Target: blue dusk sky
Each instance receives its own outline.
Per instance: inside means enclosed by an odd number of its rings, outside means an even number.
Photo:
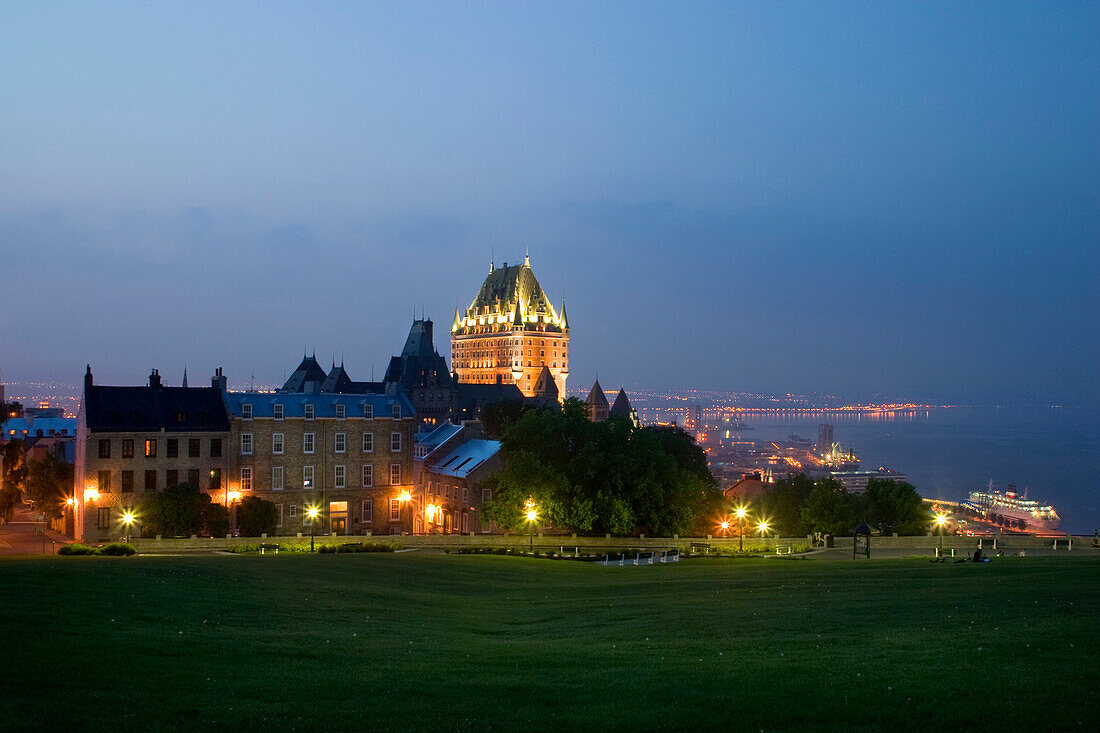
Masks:
[[[449,356],[447,333],[456,304],[470,304],[491,261],[517,263],[529,248],[535,272],[555,304],[566,298],[572,331],[570,386],[589,385],[597,372],[605,387],[698,388],[974,403],[1031,401],[1100,405],[1100,3],[643,3],[0,3],[0,264],[5,294],[0,326],[0,372],[8,380],[78,379],[88,362],[102,383],[140,383],[154,366],[175,384],[186,363],[194,385],[223,365],[233,385],[281,382],[308,347],[325,364],[343,359],[353,379],[379,378],[421,309],[437,322],[437,349]]]

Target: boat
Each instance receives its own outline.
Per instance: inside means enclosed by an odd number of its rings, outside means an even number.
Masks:
[[[977,512],[986,521],[1013,529],[1029,531],[1056,530],[1060,522],[1060,518],[1054,506],[1027,498],[1026,488],[1023,497],[1019,496],[1014,485],[1010,483],[1004,492],[994,489],[992,479],[986,491],[969,491],[969,501],[965,503]]]

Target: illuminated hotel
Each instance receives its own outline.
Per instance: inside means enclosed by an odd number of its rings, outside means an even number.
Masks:
[[[451,331],[451,365],[460,383],[487,384],[515,384],[526,398],[547,394],[548,380],[552,380],[561,399],[565,397],[568,372],[569,327],[563,301],[560,313],[554,309],[531,269],[528,256],[523,264],[498,268],[493,265],[474,300],[463,315],[457,308]]]

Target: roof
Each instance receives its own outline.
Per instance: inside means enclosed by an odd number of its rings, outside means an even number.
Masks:
[[[40,430],[43,436],[60,435],[76,436],[77,418],[32,418],[10,418],[1,425],[0,432],[0,440],[30,436],[36,436]]]
[[[437,427],[429,433],[419,435],[416,440],[418,446],[426,448],[429,453],[434,449],[448,440],[464,428],[462,425],[457,425],[452,423],[446,422]]]
[[[284,385],[280,391],[295,393],[319,391],[321,385],[326,379],[326,374],[314,356],[304,356],[301,363]],[[311,390],[311,383],[315,383]]]
[[[474,439],[462,444],[431,468],[431,472],[457,477],[464,478],[498,453],[501,447],[501,441],[492,440]]]
[[[173,432],[227,431],[229,427],[228,417],[220,390],[213,387],[180,387],[146,386],[129,387],[88,385],[85,389],[84,402],[85,421],[90,432],[127,432],[157,430]]]
[[[607,400],[604,392],[597,379],[594,384],[585,402],[590,405],[606,406],[609,404]]]
[[[621,388],[609,413],[612,416],[631,417],[632,407],[626,394],[624,389]]]
[[[551,372],[548,367],[544,365],[539,373],[533,392],[536,397],[551,399],[557,402],[559,395],[559,390]]]
[[[315,394],[235,392],[225,392],[224,399],[226,407],[233,416],[241,417],[243,404],[251,404],[253,418],[274,418],[274,405],[282,404],[284,418],[304,417],[306,404],[313,404],[315,418],[337,418],[337,405],[344,405],[345,417],[363,417],[365,405],[372,405],[374,418],[390,418],[393,404],[400,404],[402,418],[414,417],[415,411],[405,395],[324,393]]]
[[[414,320],[401,355],[391,358],[384,379],[386,384],[398,384],[406,388],[425,387],[436,388],[441,387],[448,388],[452,386],[453,380],[445,359],[436,351],[433,341],[433,323],[430,319]]]
[[[528,259],[523,264],[498,268],[492,266],[476,296],[464,314],[466,319],[489,315],[501,317],[505,316],[515,325],[522,325],[526,316],[543,315],[543,322],[554,330],[567,328],[553,307],[530,267]],[[456,317],[451,331],[459,331],[463,326],[463,318],[456,310]]]
[[[462,383],[455,383],[456,395],[455,410],[457,414],[472,417],[480,413],[481,409],[487,405],[506,400],[524,401],[524,395],[516,384],[494,384]]]

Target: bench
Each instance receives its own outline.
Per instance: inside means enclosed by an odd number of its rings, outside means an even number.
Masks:
[[[783,546],[776,546],[776,555],[793,555],[793,547],[789,545]]]
[[[264,555],[266,551],[271,551],[277,554],[279,549],[279,544],[272,544],[264,543],[260,545],[260,553]]]
[[[692,542],[690,544],[690,554],[709,554],[710,546],[708,543]]]

